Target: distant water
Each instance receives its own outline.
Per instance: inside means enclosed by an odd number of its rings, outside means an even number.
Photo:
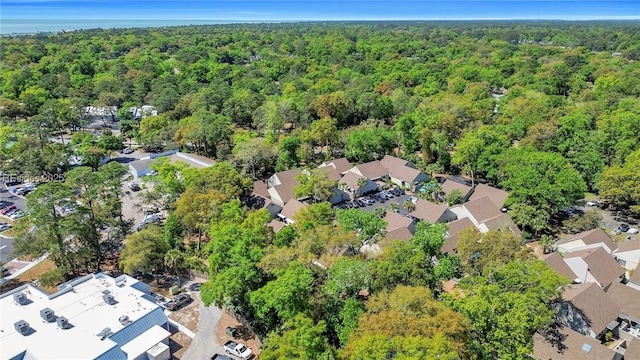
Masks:
[[[175,26],[198,25],[226,24],[247,22],[249,21],[232,21],[210,20],[86,20],[70,19],[66,20],[60,19],[0,19],[0,34],[6,35],[13,34],[29,34],[41,32],[53,32],[100,28],[104,29],[117,28],[141,28],[156,27]]]

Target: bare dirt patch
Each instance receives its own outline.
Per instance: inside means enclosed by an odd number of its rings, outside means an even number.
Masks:
[[[240,342],[248,346],[257,357],[260,353],[260,349],[258,343],[254,338],[253,333],[249,329],[245,327],[231,314],[225,311],[222,315],[216,329],[215,333],[216,339],[219,344],[223,344],[230,340]],[[235,339],[226,334],[225,329],[228,327],[233,327],[239,329],[239,338]]]
[[[47,272],[56,268],[54,262],[48,259],[45,259],[30,269],[19,275],[19,276],[8,283],[3,285],[1,291],[4,292],[24,284],[33,283],[38,280],[39,277],[46,272]],[[45,291],[49,293],[53,293],[57,291],[57,287],[40,287]],[[10,268],[10,262],[7,267]]]
[[[168,317],[173,320],[183,325],[190,330],[195,333],[197,330],[199,319],[200,311],[200,307],[197,300],[193,299],[191,303],[184,307],[178,310],[171,313]]]

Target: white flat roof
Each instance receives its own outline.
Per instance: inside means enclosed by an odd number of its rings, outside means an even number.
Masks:
[[[74,280],[69,288],[52,295],[47,294],[29,284],[20,291],[27,296],[29,303],[21,306],[15,302],[11,291],[0,298],[0,358],[11,358],[27,350],[34,357],[40,359],[92,359],[119,345],[107,338],[103,340],[97,334],[106,328],[110,328],[112,333],[116,333],[124,327],[118,319],[125,314],[133,323],[159,306],[143,298],[144,293],[132,287],[138,280],[125,275],[117,278],[119,281],[103,274],[95,274]],[[56,315],[66,317],[71,326],[67,329],[59,329],[56,322],[48,323],[41,318],[40,309],[50,308]],[[21,320],[26,321],[34,331],[27,336],[23,336],[15,330],[14,324]],[[113,295],[117,304],[111,305],[104,302],[103,295],[107,290]]]
[[[172,334],[170,332],[157,325],[155,325],[148,330],[131,341],[122,346],[121,348],[127,355],[127,359],[136,359],[136,358],[167,338]]]

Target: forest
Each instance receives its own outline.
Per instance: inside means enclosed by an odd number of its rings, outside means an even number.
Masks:
[[[202,301],[242,314],[264,341],[261,359],[530,359],[533,333],[548,331],[554,324],[550,304],[561,296],[561,286],[569,283],[531,253],[524,242],[553,239],[566,226],[559,213],[592,193],[614,208],[640,214],[640,24],[636,22],[541,22],[319,23],[194,26],[173,28],[90,30],[0,38],[0,158],[3,172],[27,177],[60,176],[65,181],[45,183],[26,197],[29,212],[16,243],[17,255],[37,256],[48,250],[58,266],[45,280],[53,283],[67,276],[99,270],[110,246],[126,241],[119,263],[124,272],[196,269],[210,274],[202,289]],[[274,234],[269,213],[250,206],[252,184],[282,170],[317,167],[323,161],[345,157],[354,164],[379,159],[388,153],[410,161],[427,174],[457,174],[507,190],[509,214],[523,231],[522,237],[506,231],[464,232],[457,255],[441,253],[447,225],[419,222],[411,241],[392,241],[377,258],[342,255],[382,236],[386,224],[379,215],[355,209],[337,210],[321,200],[297,214],[295,223]],[[160,160],[152,166],[158,173],[144,180],[155,183],[144,199],[169,213],[163,226],[151,226],[136,233],[122,215],[120,182],[127,170],[113,162],[103,165],[100,160],[133,143],[149,152],[179,149],[216,159],[215,166],[199,170]],[[118,128],[97,134],[86,131],[90,121],[86,107],[115,107]],[[307,189],[295,189],[300,194],[336,185],[309,175]],[[129,108],[154,105],[158,115],[135,118]],[[458,294],[443,292],[442,281],[461,277]],[[76,202],[77,212],[63,218],[55,209]],[[70,145],[56,141],[65,134],[73,135]],[[84,166],[73,166],[72,156],[83,157]]]

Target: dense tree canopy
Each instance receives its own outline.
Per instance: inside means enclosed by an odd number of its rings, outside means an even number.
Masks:
[[[253,181],[267,179],[276,171],[298,168],[315,169],[324,161],[345,157],[355,165],[393,154],[413,163],[422,172],[470,175],[474,183],[486,181],[509,192],[508,214],[526,232],[549,242],[560,210],[575,204],[590,190],[617,208],[639,211],[638,176],[640,141],[640,29],[636,22],[452,22],[406,23],[245,24],[148,29],[90,30],[0,38],[0,159],[3,173],[61,181],[42,185],[27,197],[30,215],[17,227],[23,229],[15,242],[16,253],[32,257],[48,251],[57,267],[43,278],[48,285],[70,274],[98,271],[112,241],[118,245],[132,229],[122,217],[122,184],[127,169],[114,162],[102,164],[126,143],[150,152],[178,149],[214,158],[215,165],[201,169],[159,158],[150,167],[158,173],[143,177],[142,200],[168,213],[162,228],[151,227],[129,235],[118,265],[127,272],[171,270],[175,275],[183,267],[209,272],[201,293],[203,301],[242,314],[265,341],[263,358],[431,359],[525,359],[531,352],[531,334],[548,326],[553,317],[549,306],[564,281],[543,263],[532,260],[520,237],[506,231],[460,233],[457,255],[441,254],[446,228],[420,221],[409,241],[382,241],[387,224],[380,213],[352,209],[336,211],[329,203],[338,173],[310,170],[302,174],[293,196],[308,197],[315,202],[296,214],[295,223],[274,232],[271,215],[251,193]],[[565,220],[568,231],[593,227],[598,217]],[[442,280],[462,277],[458,294],[443,294]],[[152,105],[158,113],[139,118],[129,108]],[[108,107],[109,117],[91,116],[88,106]],[[436,201],[441,188],[436,181],[423,196]],[[358,251],[364,243],[381,249],[365,256]],[[450,205],[464,200],[453,191],[445,198]],[[58,209],[74,205],[77,211],[62,217]],[[196,234],[200,240],[197,247],[182,237]],[[93,129],[98,121],[104,125],[103,131]]]

